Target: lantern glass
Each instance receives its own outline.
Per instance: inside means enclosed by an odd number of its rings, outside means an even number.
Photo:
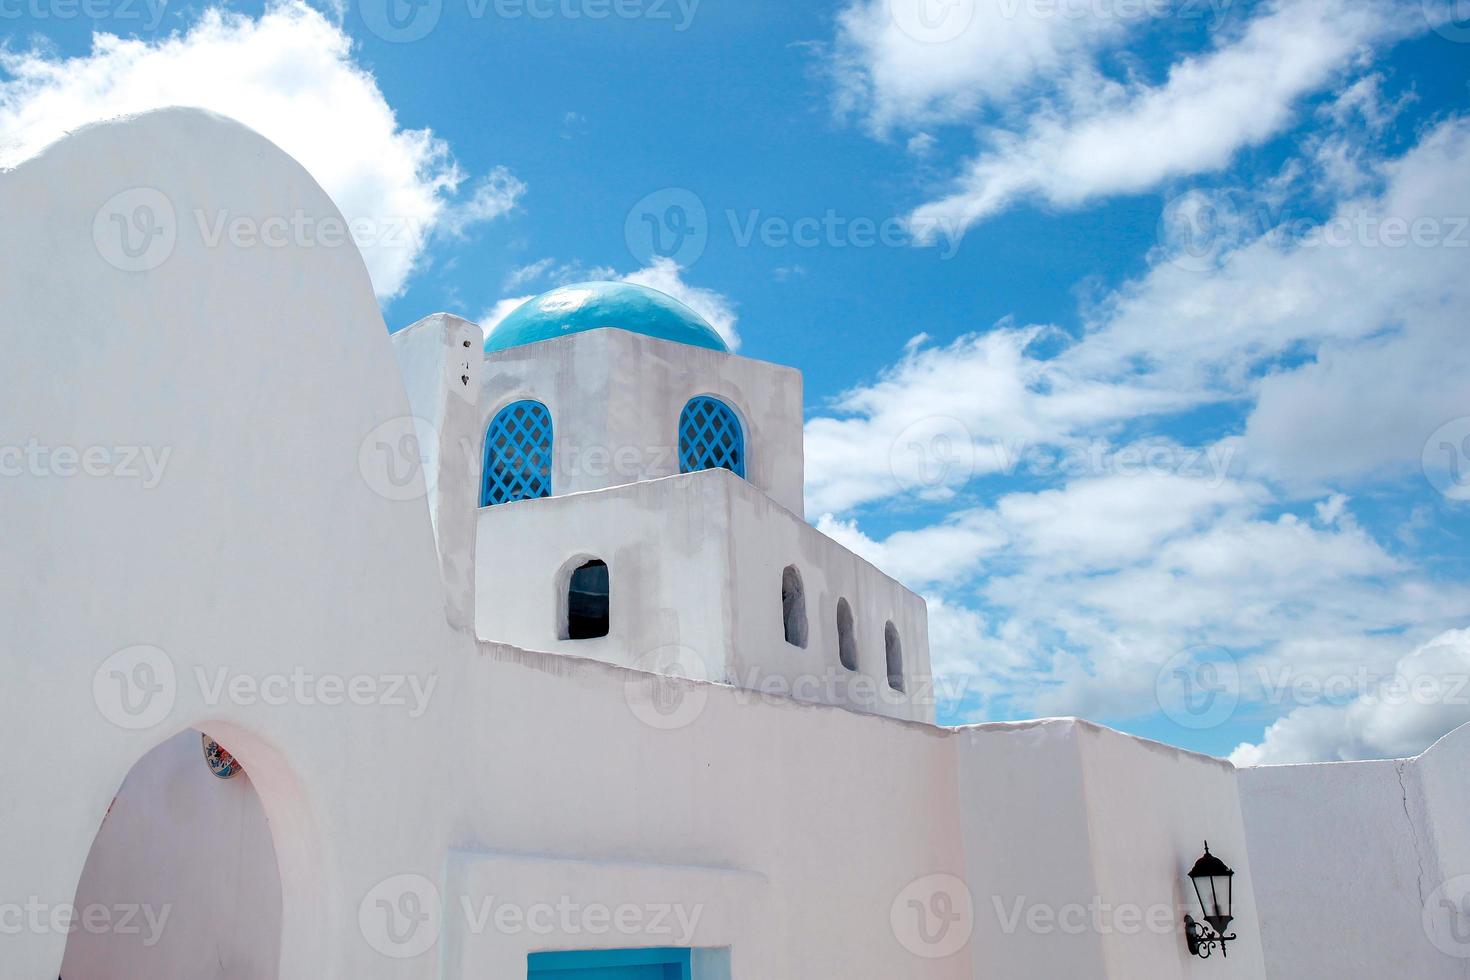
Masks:
[[[1223,934],[1233,918],[1233,871],[1218,858],[1211,854],[1206,842],[1204,855],[1197,861],[1188,875],[1194,887],[1204,918],[1217,933]]]

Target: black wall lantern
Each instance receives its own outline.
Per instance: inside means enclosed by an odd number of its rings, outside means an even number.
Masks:
[[[1237,938],[1235,934],[1225,934],[1232,920],[1232,884],[1234,872],[1223,861],[1211,854],[1206,841],[1204,854],[1197,860],[1188,874],[1195,891],[1206,925],[1196,921],[1187,913],[1184,918],[1185,936],[1190,954],[1208,958],[1218,943],[1222,956],[1227,956],[1226,943]]]

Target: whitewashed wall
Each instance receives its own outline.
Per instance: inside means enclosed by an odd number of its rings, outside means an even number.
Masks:
[[[1227,762],[1128,736],[1072,718],[982,726],[960,729],[959,782],[969,885],[975,904],[974,977],[1062,977],[1163,980],[1266,976],[1254,891],[1255,862],[1249,853],[1238,801],[1234,768]],[[1189,956],[1182,933],[1182,915],[1201,916],[1186,874],[1202,852],[1204,840],[1236,873],[1233,930],[1238,937],[1223,958],[1217,949],[1208,961]]]
[[[1272,977],[1321,976],[1395,976],[1449,980],[1470,977],[1470,726],[1452,733],[1416,759],[1247,768],[1240,771],[1241,799],[1258,876],[1263,931]]]
[[[803,411],[801,374],[791,368],[613,329],[598,329],[486,355],[480,397],[481,439],[496,411],[521,397],[541,400],[551,412],[555,431],[553,494],[600,489],[679,473],[677,427],[682,408],[695,395],[714,395],[732,406],[743,425],[747,455],[746,478],[799,516],[803,513]]]
[[[477,627],[480,634],[527,648],[550,650],[654,670],[676,662],[691,676],[914,720],[932,721],[936,710],[930,677],[926,612],[922,599],[772,501],[756,487],[720,469],[590,492],[481,508],[478,516]],[[571,641],[559,639],[561,600],[568,571],[591,557],[607,562],[612,586],[608,637]],[[808,621],[808,645],[803,649],[786,643],[781,604],[782,571],[792,563],[802,574]],[[841,666],[837,652],[835,608],[839,597],[847,598],[853,611],[860,669],[856,674]],[[892,621],[901,639],[906,681],[903,693],[888,688],[884,640],[885,623]]]

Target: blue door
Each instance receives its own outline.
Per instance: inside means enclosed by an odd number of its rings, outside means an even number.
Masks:
[[[628,950],[551,952],[530,954],[528,980],[691,980],[691,954],[689,949],[661,948]]]

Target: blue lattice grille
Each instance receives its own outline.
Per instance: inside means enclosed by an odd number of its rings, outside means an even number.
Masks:
[[[679,424],[679,443],[680,471],[686,473],[715,468],[725,468],[743,478],[745,474],[745,451],[743,433],[737,417],[728,405],[714,398],[700,396],[688,401],[681,414]]]
[[[517,500],[551,496],[553,429],[551,416],[546,406],[537,401],[523,400],[510,404],[497,413],[487,430],[481,507]]]

